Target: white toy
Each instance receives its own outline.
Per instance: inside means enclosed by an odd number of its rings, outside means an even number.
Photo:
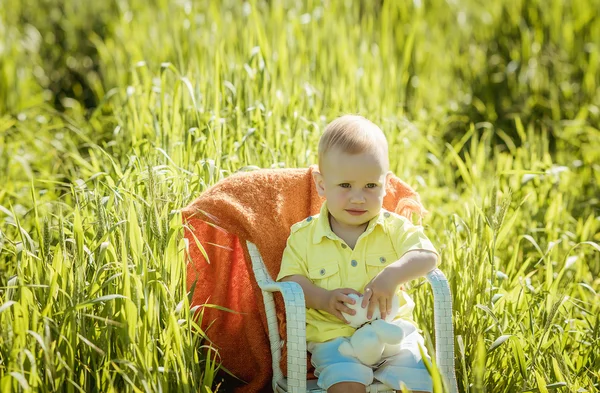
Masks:
[[[385,358],[397,354],[400,350],[400,344],[404,337],[404,331],[402,327],[391,323],[398,312],[399,306],[399,301],[397,296],[393,296],[391,313],[383,320],[378,306],[377,305],[371,319],[367,319],[367,312],[368,308],[361,308],[362,297],[354,294],[348,295],[355,300],[355,304],[347,304],[349,308],[356,310],[355,316],[343,313],[343,315],[352,327],[358,328],[349,339],[349,342],[345,342],[340,345],[339,350],[341,354],[357,358],[362,363],[369,366],[375,365]]]

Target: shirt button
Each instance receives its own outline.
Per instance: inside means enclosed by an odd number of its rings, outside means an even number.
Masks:
[[[325,269],[321,269],[320,272],[321,275],[323,276],[326,272],[326,270]]]
[[[385,212],[384,215],[385,218],[389,218],[391,214],[389,212]]]
[[[352,266],[355,267],[357,266],[358,262],[356,260],[352,260],[351,263]]]
[[[385,263],[386,262],[386,258],[384,257],[380,257],[380,261],[381,263]]]
[[[343,243],[342,242],[341,247],[344,249],[348,248],[347,247],[347,245]]]
[[[311,216],[310,216],[305,220],[308,222],[312,221],[313,217]]]

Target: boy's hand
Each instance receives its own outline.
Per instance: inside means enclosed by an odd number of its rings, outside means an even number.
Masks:
[[[385,274],[385,269],[384,269],[368,283],[365,287],[363,298],[361,305],[364,309],[368,304],[367,318],[370,319],[373,315],[374,309],[378,303],[382,319],[385,319],[387,315],[391,313],[392,299],[397,289],[397,283],[392,280],[390,276]]]
[[[343,312],[350,315],[355,315],[355,310],[350,309],[345,303],[354,304],[356,301],[348,296],[350,294],[355,294],[360,295],[359,291],[349,288],[341,288],[337,289],[328,291],[328,296],[326,300],[326,307],[324,311],[328,312],[347,324],[348,322],[341,313]]]

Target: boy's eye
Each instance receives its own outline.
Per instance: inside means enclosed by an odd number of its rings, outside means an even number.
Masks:
[[[374,183],[370,183],[365,186],[367,188],[376,188],[377,186],[378,185]]]
[[[349,183],[341,183],[339,186],[343,188],[349,188],[351,187]]]

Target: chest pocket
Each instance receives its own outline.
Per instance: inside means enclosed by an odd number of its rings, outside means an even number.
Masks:
[[[309,268],[309,277],[312,282],[319,287],[329,290],[336,289],[341,287],[341,283],[339,267],[337,262],[321,263],[312,264]]]
[[[394,262],[398,260],[397,254],[393,252],[386,252],[388,253],[383,253],[367,255],[366,260],[366,264],[367,272],[368,276],[372,278],[382,271],[385,267]]]

